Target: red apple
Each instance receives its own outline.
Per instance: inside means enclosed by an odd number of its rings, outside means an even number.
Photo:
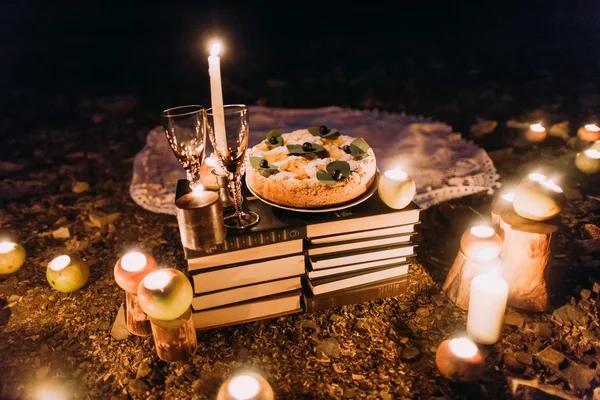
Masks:
[[[120,287],[127,292],[132,294],[136,294],[140,283],[146,275],[158,269],[155,259],[148,254],[139,252],[130,252],[119,259],[116,264],[114,270],[114,274],[115,280]]]
[[[482,356],[476,345],[472,341],[467,338],[459,338],[457,339],[449,339],[442,342],[438,348],[436,355],[436,365],[442,376],[452,381],[469,382],[475,381],[481,377],[485,369],[485,364]]]

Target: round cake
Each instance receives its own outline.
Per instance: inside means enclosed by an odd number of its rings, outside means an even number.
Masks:
[[[279,130],[272,130],[264,141],[253,147],[249,153],[249,164],[246,169],[246,182],[253,192],[267,200],[281,205],[300,208],[317,208],[338,205],[348,202],[364,194],[374,182],[377,167],[374,152],[363,139],[354,138],[340,133],[333,129],[321,126],[281,134]]]

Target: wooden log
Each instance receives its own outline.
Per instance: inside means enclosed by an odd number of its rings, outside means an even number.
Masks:
[[[488,272],[494,266],[498,264],[494,261],[483,264],[477,263],[470,259],[460,250],[447,276],[442,288],[448,298],[459,307],[465,310],[469,308],[470,291],[471,283],[474,277],[481,273]]]
[[[152,331],[150,321],[139,305],[138,299],[137,295],[127,292],[126,293],[126,307],[125,305],[127,327],[130,333],[139,336],[147,336],[152,335]]]
[[[498,197],[492,202],[491,209],[491,222],[494,229],[500,236],[503,240],[503,235],[500,229],[500,215],[506,212],[513,210],[512,203],[501,198],[502,197]]]
[[[503,261],[502,274],[509,286],[508,305],[526,310],[539,312],[547,310],[549,297],[547,290],[546,269],[550,256],[555,233],[558,229],[559,219],[540,222],[527,219],[520,217],[513,209],[500,213],[499,228],[503,242],[501,257]]]
[[[166,321],[150,318],[151,326],[157,354],[163,360],[169,362],[184,361],[190,359],[193,355],[197,348],[197,342],[196,333],[192,317],[191,307],[183,315],[176,319],[171,321]]]

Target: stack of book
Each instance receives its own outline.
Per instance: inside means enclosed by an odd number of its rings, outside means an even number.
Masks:
[[[199,250],[184,249],[195,293],[192,305],[194,322],[198,330],[253,321],[303,311],[319,311],[334,307],[398,295],[405,292],[409,266],[416,247],[410,242],[415,226],[418,222],[420,209],[413,204],[402,210],[393,210],[383,204],[376,193],[365,202],[345,210],[323,213],[302,213],[287,211],[272,207],[252,197],[246,199],[244,206],[260,215],[260,223],[246,231],[228,231],[226,241],[215,248]]]

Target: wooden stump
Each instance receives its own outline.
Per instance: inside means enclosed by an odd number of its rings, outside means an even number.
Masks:
[[[506,212],[509,212],[513,210],[512,203],[505,200],[499,197],[492,202],[491,209],[491,222],[494,229],[500,236],[503,240],[503,235],[500,229],[500,215]]]
[[[150,319],[157,355],[163,360],[168,362],[185,361],[192,357],[197,348],[197,342],[196,333],[192,317],[191,309],[189,309],[184,314],[175,320],[169,321],[158,320],[151,318]]]
[[[487,272],[492,265],[496,265],[493,261],[489,263],[483,264],[477,263],[470,259],[460,250],[447,276],[442,288],[449,299],[462,309],[467,310],[469,306],[470,292],[471,283],[474,277],[481,273]]]
[[[138,299],[137,295],[126,292],[126,307],[125,305],[127,327],[130,333],[139,336],[148,336],[152,334],[152,331],[150,321],[139,305]]]
[[[501,257],[503,261],[502,274],[509,286],[508,305],[531,311],[546,311],[548,307],[548,298],[547,285],[545,273],[546,267],[551,255],[551,250],[554,234],[558,229],[559,219],[540,222],[522,218],[513,210],[505,210],[500,214],[499,223],[499,233],[503,240]]]

